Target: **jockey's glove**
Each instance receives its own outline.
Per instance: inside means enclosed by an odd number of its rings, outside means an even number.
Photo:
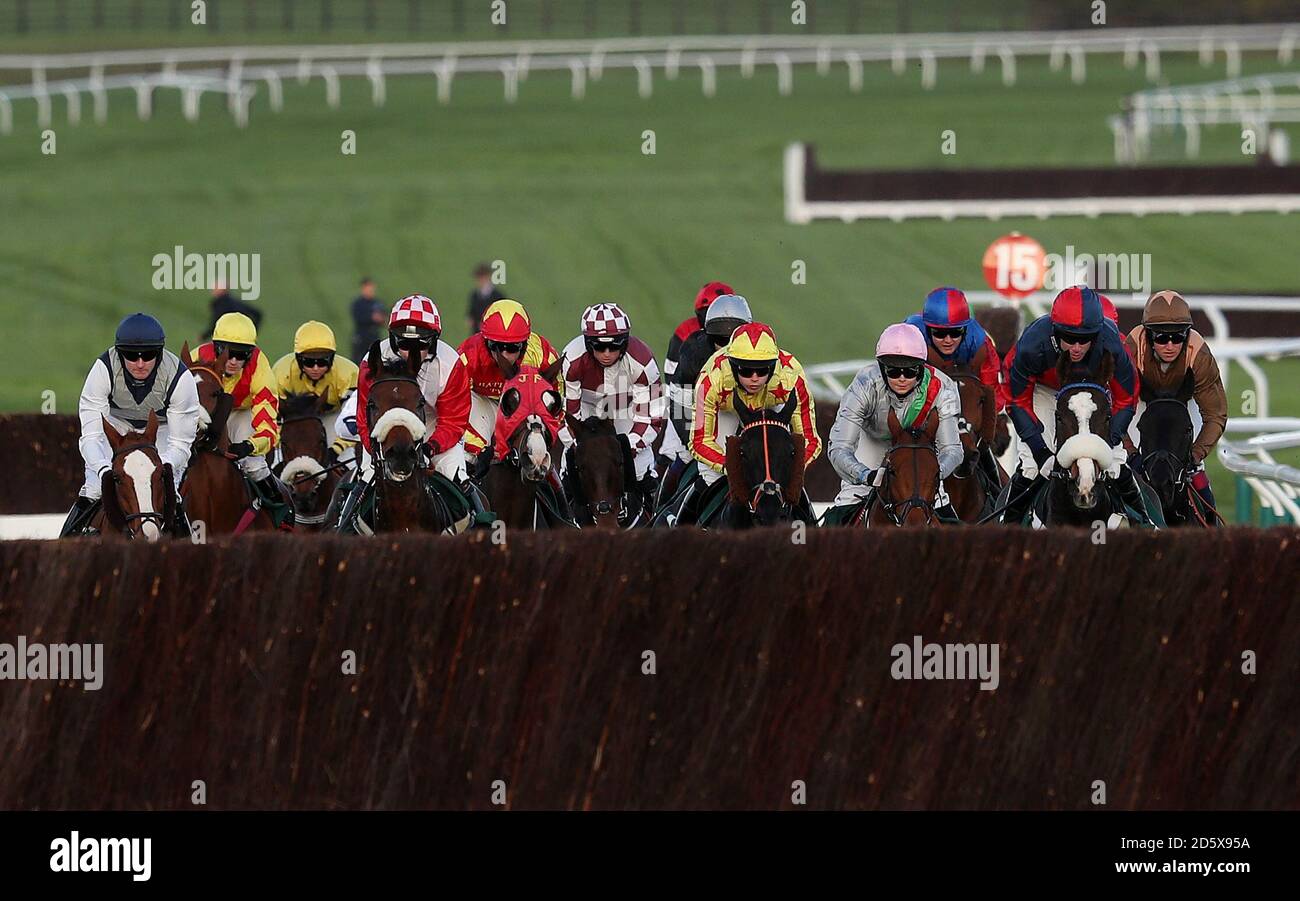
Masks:
[[[1031,452],[1035,462],[1041,473],[1049,459],[1051,459],[1053,455],[1044,443],[1039,443],[1031,447]]]
[[[431,440],[426,443],[430,457],[434,457],[439,455],[443,452],[440,446],[436,441]]]
[[[252,455],[254,449],[251,442],[246,440],[230,444],[229,449],[229,453],[236,459],[242,459]]]

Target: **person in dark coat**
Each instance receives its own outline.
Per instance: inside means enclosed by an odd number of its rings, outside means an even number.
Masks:
[[[205,341],[211,338],[217,320],[228,313],[242,313],[251,319],[255,327],[260,326],[263,314],[261,310],[244,301],[233,296],[225,284],[219,282],[212,287],[212,298],[210,304],[210,322],[201,336]]]
[[[372,344],[379,338],[381,328],[387,327],[388,311],[385,305],[375,298],[375,284],[371,278],[365,276],[360,283],[360,293],[351,304],[351,312],[354,328],[351,359],[359,361],[365,358]]]
[[[492,268],[486,263],[480,263],[474,268],[473,275],[476,280],[475,288],[470,292],[467,311],[467,320],[468,334],[473,335],[480,331],[482,319],[485,311],[492,303],[506,298],[492,281]]]

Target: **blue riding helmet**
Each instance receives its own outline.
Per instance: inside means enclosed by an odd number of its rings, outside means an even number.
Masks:
[[[119,348],[160,349],[165,345],[165,334],[163,328],[157,319],[145,313],[139,312],[129,315],[123,319],[116,330],[114,345]]]

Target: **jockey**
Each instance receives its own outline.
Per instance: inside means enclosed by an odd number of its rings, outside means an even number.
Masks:
[[[165,335],[160,322],[148,314],[136,313],[125,317],[116,330],[114,346],[99,356],[91,366],[78,401],[81,432],[78,444],[85,466],[85,481],[61,530],[60,537],[81,532],[101,500],[103,475],[111,470],[113,454],[104,432],[104,418],[121,435],[132,429],[145,429],[150,411],[160,420],[155,444],[175,490],[179,486],[187,466],[198,425],[200,408],[195,380],[178,356],[164,349]],[[188,526],[181,522],[173,525],[188,531]]]
[[[1203,462],[1224,433],[1227,420],[1227,400],[1218,365],[1204,337],[1193,328],[1190,306],[1177,292],[1165,290],[1153,294],[1144,308],[1142,322],[1128,334],[1126,344],[1135,362],[1144,396],[1148,393],[1176,394],[1187,378],[1192,380],[1192,395],[1200,412],[1201,424],[1191,449],[1192,487],[1211,509],[1215,509],[1214,497]]]
[[[691,434],[691,452],[701,464],[698,480],[706,487],[724,481],[726,459],[725,442],[727,437],[740,433],[740,420],[735,411],[735,404],[742,403],[752,411],[780,407],[792,397],[796,407],[791,419],[791,432],[804,438],[804,467],[810,465],[822,451],[821,442],[816,429],[815,407],[800,363],[795,357],[779,348],[772,329],[765,324],[754,322],[736,328],[727,345],[714,353],[705,364],[695,388],[695,406]]]
[[[466,480],[463,439],[470,415],[470,386],[465,367],[453,346],[440,340],[441,324],[439,312],[431,299],[419,294],[401,298],[392,309],[389,321],[388,338],[371,346],[371,356],[378,352],[382,360],[388,363],[408,359],[411,353],[420,354],[421,364],[416,378],[433,419],[428,424],[425,442],[431,462],[429,467],[461,487]],[[346,406],[339,416],[355,415],[356,431],[366,451],[373,454],[371,424],[367,422],[367,402],[371,385],[377,378],[368,359],[361,364],[353,413]]]
[[[1125,503],[1143,517],[1146,509],[1131,470],[1125,465],[1126,454],[1120,445],[1134,414],[1138,388],[1136,370],[1114,323],[1105,317],[1099,293],[1087,286],[1074,286],[1061,291],[1053,302],[1051,313],[1030,323],[1006,359],[1011,401],[1009,411],[1020,441],[1020,465],[1012,478],[1002,523],[1020,523],[1031,501],[1030,486],[1054,455],[1049,442],[1055,443],[1055,394],[1061,387],[1057,364],[1065,366],[1068,381],[1096,381],[1104,353],[1112,355],[1115,371],[1107,388],[1112,400],[1110,436],[1103,436],[1116,451],[1117,475],[1112,475]]]
[[[471,403],[468,426],[465,432],[465,450],[476,456],[492,443],[498,408],[505,383],[517,374],[523,365],[539,370],[543,378],[553,386],[557,385],[560,366],[559,355],[545,337],[532,330],[530,319],[523,306],[514,300],[504,299],[493,302],[484,312],[480,331],[467,338],[459,347],[459,354],[469,382]]]
[[[664,427],[659,370],[652,352],[644,342],[631,335],[630,319],[616,303],[600,303],[585,309],[581,321],[582,333],[564,348],[561,366],[566,415],[581,420],[593,415],[613,420],[618,434],[626,435],[632,453],[637,492],[648,506],[653,504],[657,475],[652,444]],[[574,439],[567,426],[559,433],[566,446],[571,448]],[[562,476],[567,474],[570,454],[566,453],[562,461]]]
[[[1006,388],[999,378],[1000,368],[998,352],[992,339],[970,313],[967,299],[962,291],[951,287],[940,287],[930,292],[925,299],[922,312],[908,317],[903,321],[920,329],[927,343],[928,362],[950,374],[954,367],[966,367],[973,371],[983,383],[994,390],[999,413],[1005,409],[1009,401]]]
[[[277,385],[271,364],[256,345],[257,335],[253,321],[243,313],[231,312],[220,317],[215,324],[211,341],[201,345],[192,352],[192,363],[212,365],[223,352],[228,356],[224,372],[219,373],[224,391],[232,396],[232,409],[227,424],[229,451],[278,526],[292,528],[293,516],[288,490],[272,472],[266,458],[278,446],[279,438]]]
[[[358,367],[356,363],[337,354],[335,335],[327,324],[308,320],[295,331],[293,352],[280,358],[273,367],[277,385],[277,397],[282,401],[286,396],[309,394],[322,398],[321,417],[329,447],[327,465],[341,459],[350,459],[356,440],[336,435],[334,425],[335,415],[357,386]]]
[[[863,501],[884,482],[883,462],[890,446],[889,414],[891,410],[904,429],[923,423],[933,409],[940,415],[935,439],[940,481],[952,473],[965,459],[958,426],[961,408],[958,390],[954,382],[932,361],[935,350],[933,340],[927,341],[919,327],[907,322],[888,326],[877,341],[875,363],[861,368],[843,396],[829,438],[829,461],[842,479],[841,489],[824,520],[828,524],[845,523]]]
[[[718,297],[735,293],[730,286],[719,281],[712,281],[702,286],[694,300],[694,316],[679,323],[670,339],[663,367],[664,393],[668,403],[670,426],[665,429],[660,451],[662,457],[688,462],[691,458],[686,446],[689,441],[690,411],[693,400],[693,391],[687,391],[682,388],[693,388],[700,366],[715,349],[711,347],[695,361],[695,371],[687,380],[679,370],[684,347],[692,337],[701,333],[706,324],[707,310]],[[680,415],[682,410],[686,413],[684,418]]]

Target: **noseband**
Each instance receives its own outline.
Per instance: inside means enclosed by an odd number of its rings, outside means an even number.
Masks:
[[[122,516],[126,526],[128,537],[133,539],[138,536],[136,530],[132,523],[138,520],[142,526],[145,522],[153,522],[160,532],[166,532],[166,512],[143,512],[127,513],[123,512]],[[112,459],[115,463],[118,458],[138,450],[154,449],[154,445],[144,442],[119,448],[113,455]],[[113,471],[112,476],[115,485],[119,483],[118,474]],[[164,504],[170,503],[170,499],[165,499]],[[161,472],[161,461],[159,467]]]
[[[416,387],[419,400],[414,410],[408,410],[417,416],[421,422],[427,426],[427,401],[416,379],[408,376],[390,376],[377,379],[371,383],[371,393],[367,400],[367,423],[372,430],[377,418],[377,405],[373,400],[373,391],[378,386],[390,383],[400,383],[412,385]],[[418,443],[416,464],[419,469],[427,468],[430,462],[427,444],[422,438]],[[376,462],[383,471],[387,480],[388,466],[385,460],[382,441],[374,441],[372,453]]]
[[[748,504],[748,509],[751,514],[755,513],[759,501],[765,496],[782,496],[784,486],[772,476],[770,451],[767,428],[762,431],[764,478],[752,491]],[[741,429],[738,437],[742,438],[749,430],[758,427],[772,427],[781,429],[788,434],[792,434],[791,426],[778,420],[763,418],[748,424]]]
[[[919,459],[915,454],[912,459],[913,483],[912,495],[903,501],[891,502],[885,494],[895,472],[892,457],[895,452],[902,449],[921,450],[927,451],[937,459],[937,452],[932,444],[917,442],[904,444],[896,444],[885,454],[886,480],[876,494],[885,513],[894,524],[901,526],[912,509],[921,509],[925,516],[925,524],[930,524],[936,515],[934,503],[919,494]],[[909,428],[904,431],[914,439],[918,439],[924,433],[918,428]],[[936,490],[938,482],[936,477]]]

